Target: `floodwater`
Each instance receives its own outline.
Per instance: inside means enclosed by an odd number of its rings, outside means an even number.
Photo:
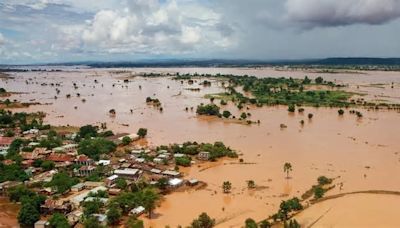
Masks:
[[[123,83],[122,78],[130,74],[111,74],[116,69],[84,69],[67,72],[52,72],[44,73],[36,72],[14,73],[15,79],[1,80],[0,85],[8,91],[21,92],[10,97],[25,102],[39,102],[46,105],[37,105],[21,110],[34,111],[43,111],[47,113],[46,122],[56,125],[70,125],[97,124],[106,121],[108,128],[118,132],[136,132],[138,128],[145,127],[149,129],[148,138],[151,144],[156,145],[183,142],[189,140],[204,142],[222,141],[239,152],[244,160],[243,165],[229,159],[216,164],[196,165],[186,171],[186,178],[196,178],[207,183],[207,188],[202,190],[176,193],[166,196],[151,220],[145,219],[146,227],[157,227],[187,225],[203,211],[215,218],[220,227],[242,227],[246,218],[262,220],[276,211],[281,201],[293,196],[299,196],[313,185],[319,176],[337,177],[335,183],[343,183],[343,189],[336,188],[327,194],[333,194],[352,191],[367,190],[387,190],[400,191],[400,176],[393,174],[400,173],[400,113],[393,111],[376,111],[360,110],[364,116],[361,120],[347,112],[343,117],[339,117],[335,108],[315,108],[307,107],[304,114],[288,114],[286,107],[250,107],[246,112],[252,113],[251,120],[261,120],[260,124],[247,125],[228,122],[212,118],[198,118],[195,113],[196,105],[209,102],[203,98],[205,94],[223,91],[215,80],[210,88],[196,84],[190,85],[166,78],[131,78],[129,83]],[[126,69],[134,74],[145,72],[217,73],[246,74],[262,77],[284,77],[302,78],[307,74],[311,79],[321,75],[326,79],[348,85],[347,90],[370,94],[365,98],[392,101],[400,104],[400,74],[396,72],[374,72],[325,74],[297,71],[285,71],[268,68],[255,69],[243,68],[142,68],[138,69]],[[162,112],[144,102],[147,96],[160,99],[164,111]],[[222,194],[221,184],[228,179],[233,185],[232,194]],[[291,162],[293,166],[290,179],[286,179],[283,167],[284,162]],[[254,180],[259,189],[248,191],[246,180]],[[221,110],[228,109],[237,116],[241,113],[230,104]],[[116,109],[116,117],[109,116],[109,109]],[[313,120],[307,120],[307,113],[314,113]],[[188,90],[186,88],[202,88],[199,92]],[[185,111],[186,107],[194,107],[194,111]],[[50,83],[60,83],[59,87],[51,86]],[[282,130],[279,124],[284,124],[288,127]],[[300,119],[305,121],[304,127],[300,125]],[[60,89],[60,94],[56,95],[56,88]],[[71,94],[71,98],[66,98],[66,94]],[[74,89],[73,82],[78,88]],[[365,204],[370,203],[366,198]],[[392,218],[394,223],[399,222]]]
[[[0,198],[0,227],[10,228],[14,228],[19,227],[18,221],[17,220],[17,216],[19,209],[20,206],[14,203],[10,202],[7,198],[1,197]]]
[[[312,226],[315,227],[383,227],[387,228],[394,227],[392,228],[399,227],[399,223],[396,219],[400,208],[400,197],[391,195],[357,194],[359,195],[350,195],[334,200],[329,200],[313,206],[296,216],[296,220],[297,220],[306,227]]]

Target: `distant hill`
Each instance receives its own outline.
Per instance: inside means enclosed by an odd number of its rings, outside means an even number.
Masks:
[[[111,68],[134,67],[249,67],[272,66],[332,66],[330,67],[341,66],[345,67],[352,66],[379,66],[377,67],[386,66],[400,68],[400,58],[355,58],[336,58],[314,59],[292,60],[248,60],[244,59],[242,60],[238,59],[234,60],[226,59],[155,59],[145,60],[125,61],[107,62],[97,61],[75,62],[43,64],[24,65],[24,68],[44,66],[73,66],[80,67],[85,66],[99,68]],[[6,69],[15,69],[23,65],[0,65],[0,69],[3,71]]]

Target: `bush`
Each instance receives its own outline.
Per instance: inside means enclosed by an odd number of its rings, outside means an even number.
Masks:
[[[225,110],[226,111],[223,111],[222,115],[224,118],[228,118],[232,115],[231,114],[229,111]]]
[[[325,191],[322,187],[318,186],[314,188],[314,197],[315,199],[319,199],[322,198],[325,192]]]
[[[325,185],[330,184],[332,183],[332,179],[328,178],[324,176],[321,176],[317,178],[319,185]]]
[[[202,104],[198,106],[197,107],[196,113],[200,115],[206,115],[217,116],[221,113],[219,113],[220,109],[217,105],[213,104],[209,104],[205,105]]]
[[[175,159],[175,161],[176,165],[183,166],[187,167],[191,165],[191,161],[190,157],[186,157],[186,156],[184,157],[179,157]]]
[[[137,134],[139,137],[144,138],[147,134],[147,129],[145,128],[139,128]]]

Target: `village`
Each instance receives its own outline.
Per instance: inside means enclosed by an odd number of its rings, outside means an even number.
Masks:
[[[212,144],[200,144],[193,142],[154,147],[146,144],[147,129],[141,127],[137,133],[116,134],[96,126],[88,125],[81,127],[77,132],[54,130],[48,125],[43,125],[41,121],[31,120],[30,114],[2,111],[1,116],[0,156],[1,160],[0,189],[2,196],[7,196],[12,201],[21,203],[21,209],[18,216],[18,220],[21,225],[32,226],[36,228],[53,227],[61,227],[63,222],[66,228],[81,224],[87,227],[95,227],[120,224],[122,220],[135,224],[141,224],[140,216],[146,216],[151,219],[152,210],[156,209],[162,195],[184,189],[196,189],[205,187],[206,183],[196,179],[185,179],[183,172],[179,171],[179,167],[185,167],[226,156],[237,157],[237,153],[219,142]],[[132,196],[135,200],[123,200]],[[143,198],[138,197],[143,193]],[[31,205],[37,203],[37,207]]]

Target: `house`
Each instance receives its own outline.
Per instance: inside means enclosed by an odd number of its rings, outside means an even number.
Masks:
[[[199,152],[199,154],[197,156],[198,159],[201,160],[205,160],[205,161],[209,160],[210,156],[210,153],[205,151],[201,151],[203,152]]]
[[[58,200],[46,199],[43,205],[40,206],[41,213],[46,214],[52,214],[56,212],[60,213],[65,214],[69,213],[72,209],[72,204],[68,201]]]
[[[101,203],[106,204],[107,204],[109,200],[108,198],[92,197],[89,197],[85,198],[84,202],[91,202],[97,200],[99,200]]]
[[[47,157],[47,161],[48,160],[55,162],[71,162],[73,161],[73,157],[70,155],[58,153],[53,153],[51,154]]]
[[[70,153],[76,152],[76,150],[78,146],[78,144],[67,144],[59,147],[53,148],[54,153],[55,152],[59,152]]]
[[[107,166],[111,164],[111,161],[109,160],[99,160],[97,163],[98,165]]]
[[[85,190],[85,185],[83,183],[79,183],[77,184],[72,186],[71,189],[72,192],[78,192],[83,190],[84,188]]]
[[[179,172],[171,170],[166,170],[161,173],[164,175],[173,177],[177,177],[181,175]]]
[[[186,157],[186,155],[185,154],[177,153],[175,155],[174,153],[174,158],[179,158]]]
[[[25,131],[21,134],[26,135],[36,135],[40,132],[39,131],[38,129],[32,129]]]
[[[77,223],[78,223],[83,214],[83,212],[79,210],[76,210],[68,214],[67,215],[67,219],[70,225],[72,225],[72,227]]]
[[[159,158],[154,158],[153,161],[155,164],[164,164],[164,161],[166,160]]]
[[[118,138],[118,140],[122,141],[124,137],[129,137],[132,141],[136,141],[136,140],[140,139],[140,135],[139,137],[138,135],[133,133],[133,134],[124,135],[124,136]]]
[[[158,169],[157,169],[154,168],[150,170],[151,173],[156,174],[161,174],[162,171]]]
[[[97,221],[101,224],[99,225],[106,226],[107,224],[107,216],[104,214],[92,214],[93,217],[97,219]]]
[[[113,184],[114,186],[114,184],[118,177],[118,175],[113,175],[111,176],[106,178],[105,183],[106,181],[106,186],[109,187],[111,187]]]
[[[49,222],[44,220],[40,220],[38,221],[34,224],[34,228],[49,228],[51,227]]]
[[[169,179],[168,182],[169,186],[175,188],[181,186],[183,184],[183,180],[178,178],[171,178],[173,179]]]
[[[114,171],[114,174],[119,176],[119,177],[128,179],[133,180],[134,180],[138,179],[141,173],[142,172],[138,169],[135,169],[128,168],[124,169],[119,169]]]
[[[135,162],[140,163],[144,163],[145,161],[145,159],[143,158],[137,158],[136,157]]]
[[[43,158],[44,156],[39,154],[40,151],[42,151],[38,148],[36,148],[31,152],[24,152],[20,153],[23,159],[26,160],[35,160]]]
[[[77,157],[74,162],[75,164],[80,165],[88,166],[93,164],[94,162],[92,158],[91,160],[88,156],[84,155],[81,155],[77,156]]]
[[[79,176],[89,176],[93,174],[93,173],[96,169],[96,167],[94,166],[83,166],[79,168],[78,173]]]
[[[11,181],[6,181],[1,183],[0,184],[0,193],[2,194],[6,194],[8,190],[9,189],[17,186],[22,184],[21,182]]]
[[[8,137],[0,136],[0,151],[1,151],[3,155],[4,153],[7,154],[7,151],[9,147],[14,139],[13,137]]]
[[[87,196],[88,198],[89,193],[97,193],[99,191],[107,191],[107,188],[103,186],[98,186],[100,187],[93,188],[92,190],[88,191],[86,191],[76,196],[71,199],[71,201],[77,208],[80,204],[80,203],[84,201]]]
[[[200,182],[196,179],[190,179],[187,183],[187,185],[192,186],[194,186],[198,184]]]
[[[123,191],[120,189],[114,188],[110,188],[108,191],[109,194],[112,195],[118,195]]]
[[[130,211],[129,214],[130,215],[138,216],[144,213],[145,212],[145,208],[143,206],[139,206],[135,208]]]

